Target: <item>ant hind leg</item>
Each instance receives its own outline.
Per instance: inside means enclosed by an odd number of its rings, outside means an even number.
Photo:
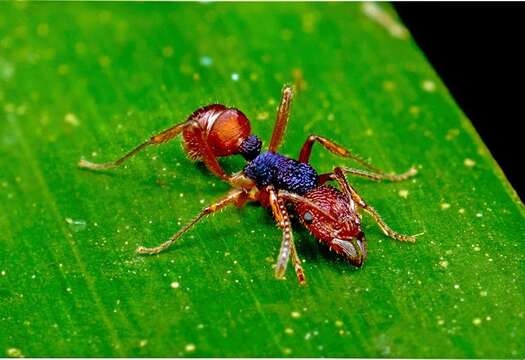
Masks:
[[[111,162],[101,163],[96,163],[81,159],[78,164],[79,167],[91,170],[100,170],[116,168],[128,159],[132,157],[145,148],[150,145],[156,145],[167,142],[175,137],[182,132],[182,131],[187,124],[187,122],[183,122],[185,123],[178,124],[158,134],[153,136],[145,142],[139,145],[129,152],[120,158],[116,160]]]
[[[219,164],[217,156],[214,154],[207,141],[204,135],[204,131],[203,130],[197,121],[189,121],[187,132],[191,134],[191,137],[195,142],[197,146],[200,151],[200,156],[206,167],[214,174],[219,177],[228,183],[231,177],[227,175],[221,165]]]
[[[79,163],[79,167],[92,170],[100,170],[116,168],[124,162],[145,148],[150,145],[156,145],[164,143],[174,138],[183,131],[188,132],[199,151],[199,156],[206,166],[212,173],[225,181],[229,182],[230,178],[225,172],[219,163],[217,158],[211,149],[208,143],[203,129],[196,120],[190,120],[174,126],[152,137],[132,150],[116,161],[104,163],[94,163],[82,159]]]
[[[247,195],[243,190],[233,189],[227,195],[204,209],[187,224],[183,227],[168,240],[157,247],[148,248],[141,246],[137,248],[136,252],[140,254],[147,254],[151,255],[160,253],[168,248],[181,236],[200,220],[206,216],[222,209],[229,205],[233,204],[237,206],[242,206]]]

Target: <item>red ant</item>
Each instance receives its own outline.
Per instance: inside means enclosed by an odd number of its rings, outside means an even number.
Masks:
[[[292,205],[302,224],[321,242],[359,268],[367,258],[367,244],[361,225],[360,209],[370,214],[387,236],[402,241],[415,242],[415,236],[402,235],[391,229],[381,218],[375,209],[368,205],[346,180],[346,173],[377,181],[381,180],[402,181],[418,173],[414,167],[402,174],[388,174],[376,168],[335,143],[323,137],[315,135],[308,136],[300,151],[298,161],[277,153],[283,138],[288,121],[293,92],[291,86],[284,86],[275,126],[267,152],[261,153],[261,139],[251,134],[249,119],[239,110],[219,104],[208,105],[197,110],[183,123],[174,126],[154,136],[114,162],[98,164],[80,160],[79,167],[95,170],[114,168],[146,147],[167,142],[182,132],[186,152],[192,160],[202,160],[209,170],[232,186],[228,194],[204,209],[166,242],[154,248],[138,247],[138,254],[157,254],[171,246],[179,237],[205,216],[231,205],[241,207],[249,201],[256,201],[271,209],[275,219],[283,234],[276,266],[276,278],[283,278],[290,256],[294,265],[299,282],[304,284],[305,276],[294,243],[289,214],[286,205]],[[370,171],[337,166],[331,173],[319,174],[308,164],[314,142],[319,143],[331,153],[355,160]],[[242,171],[231,175],[227,175],[219,163],[218,157],[241,154],[248,162]],[[329,181],[337,181],[339,190],[325,183]]]

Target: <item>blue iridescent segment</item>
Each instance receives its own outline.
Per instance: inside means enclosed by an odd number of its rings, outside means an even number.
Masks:
[[[279,154],[271,152],[266,152],[261,154],[245,166],[244,171],[245,175],[256,182],[256,185],[260,188],[265,186],[272,185],[277,189],[287,190],[287,191],[302,195],[313,189],[319,185],[319,177],[316,170],[306,163],[302,163]]]
[[[244,140],[241,144],[239,149],[239,153],[248,161],[250,161],[257,157],[260,153],[261,148],[262,144],[261,140],[255,135],[251,135]]]

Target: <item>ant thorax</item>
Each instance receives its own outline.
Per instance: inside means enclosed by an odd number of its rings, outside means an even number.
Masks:
[[[244,174],[255,182],[258,188],[262,188],[266,186],[272,185],[277,189],[289,191],[296,194],[303,195],[319,185],[319,177],[316,170],[306,163],[302,163],[295,160],[274,152],[264,152],[246,165],[244,169]]]

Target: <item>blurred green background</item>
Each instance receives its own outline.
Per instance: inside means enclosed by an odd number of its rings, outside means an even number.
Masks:
[[[0,2],[0,354],[16,357],[135,356],[466,357],[524,357],[524,208],[492,157],[387,3],[155,3],[149,4]],[[155,245],[169,237],[204,206],[229,189],[202,166],[186,159],[178,140],[140,154],[124,168],[99,174],[76,168],[79,158],[99,161],[111,160],[155,133],[186,118],[196,108],[215,101],[240,108],[251,120],[254,132],[269,140],[281,87],[291,82],[298,88],[283,153],[295,157],[307,135],[316,132],[343,144],[387,171],[403,171],[415,163],[421,172],[414,180],[396,184],[371,183],[359,178],[349,180],[395,230],[410,234],[425,232],[414,245],[398,243],[385,237],[369,217],[362,219],[369,242],[369,258],[363,269],[355,269],[318,244],[308,233],[296,225],[295,235],[309,285],[300,288],[290,267],[285,281],[274,280],[273,268],[281,236],[267,210],[255,205],[225,211],[198,224],[168,252],[152,258],[134,255],[137,245]],[[314,147],[313,166],[324,172],[339,164],[352,164]],[[242,168],[240,157],[222,161],[229,172]]]

